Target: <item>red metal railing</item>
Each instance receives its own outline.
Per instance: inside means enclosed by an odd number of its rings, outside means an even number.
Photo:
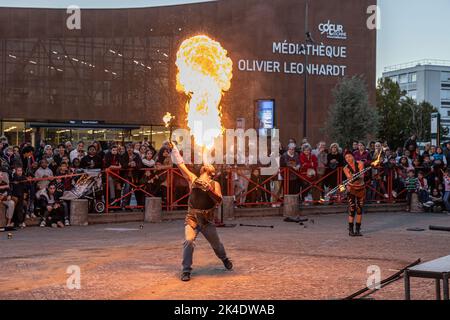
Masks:
[[[301,197],[303,204],[323,202],[322,198],[327,191],[326,187],[333,187],[340,184],[345,180],[342,166],[334,170],[327,169],[325,173],[319,177],[312,179],[290,168],[280,168],[278,172],[270,176],[260,176],[256,179],[250,175],[253,168],[227,168],[223,172],[225,179],[223,194],[236,197],[235,202],[237,206],[251,207],[258,206],[279,206],[283,204],[283,196],[291,193],[289,179],[294,176],[298,184],[302,186],[300,191],[295,193]],[[152,193],[145,189],[143,184],[139,184],[135,179],[127,178],[119,173],[108,170],[105,171],[106,181],[106,212],[122,208],[121,201],[128,198],[134,193],[141,192],[146,196],[163,196],[163,210],[174,210],[186,208],[189,194],[189,189],[180,170],[175,168],[163,169],[142,169],[141,172],[150,171],[163,177],[164,186],[159,190],[158,194]],[[398,197],[394,198],[392,194],[394,187],[394,173],[381,168],[375,168],[376,172],[366,174],[366,190],[373,196],[367,202],[379,202],[390,203],[400,201],[406,192],[405,188],[398,192]],[[109,190],[110,176],[122,184],[130,185],[130,190],[113,199],[109,199]],[[333,203],[345,203],[345,197],[340,193],[328,200]],[[312,192],[316,192],[316,199],[310,200],[305,200],[306,196]],[[124,208],[133,209],[143,209],[143,204],[134,206],[128,205]],[[241,192],[237,193],[236,187],[242,185]],[[374,180],[376,184],[372,185]]]

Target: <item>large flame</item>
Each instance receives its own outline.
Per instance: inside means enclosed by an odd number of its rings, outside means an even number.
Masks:
[[[181,45],[177,54],[177,59],[176,64],[178,68],[177,81],[177,90],[183,92],[189,96],[189,100],[186,105],[187,118],[188,126],[197,144],[204,147],[211,148],[214,144],[214,140],[221,135],[223,130],[221,118],[221,108],[220,103],[223,93],[229,90],[231,86],[232,72],[233,61],[227,56],[227,51],[217,42],[204,35],[200,35],[185,40]]]

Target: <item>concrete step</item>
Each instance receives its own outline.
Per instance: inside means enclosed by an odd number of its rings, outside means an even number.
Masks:
[[[88,217],[89,224],[127,223],[128,222],[144,222],[144,213],[141,211],[136,211],[134,212],[116,212],[105,214],[90,213]],[[347,205],[312,205],[310,206],[301,206],[299,209],[298,214],[302,216],[307,216],[329,214],[347,214]],[[264,217],[273,216],[283,216],[282,207],[273,208],[271,207],[266,207],[254,208],[235,208],[235,218],[241,218]],[[403,212],[406,208],[405,204],[399,203],[394,204],[369,204],[365,206],[366,213],[377,212],[383,212],[387,213],[394,212]],[[163,211],[163,221],[180,220],[184,220],[187,211],[183,210],[177,211]],[[39,218],[35,219],[27,219],[26,222],[27,226],[39,226],[40,220]]]

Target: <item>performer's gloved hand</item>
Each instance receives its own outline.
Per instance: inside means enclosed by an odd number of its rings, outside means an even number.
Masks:
[[[171,143],[172,145],[171,158],[173,163],[177,165],[184,164],[184,160],[180,153],[180,152],[175,144]]]

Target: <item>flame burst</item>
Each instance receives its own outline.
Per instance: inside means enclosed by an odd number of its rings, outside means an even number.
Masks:
[[[177,59],[176,64],[178,68],[177,81],[177,90],[188,95],[189,99],[186,105],[187,118],[188,126],[197,144],[203,147],[210,148],[214,145],[214,140],[222,134],[223,130],[221,118],[221,108],[220,103],[223,93],[229,90],[231,85],[233,61],[227,56],[227,51],[217,42],[204,35],[200,35],[185,40],[181,45],[177,54]]]

